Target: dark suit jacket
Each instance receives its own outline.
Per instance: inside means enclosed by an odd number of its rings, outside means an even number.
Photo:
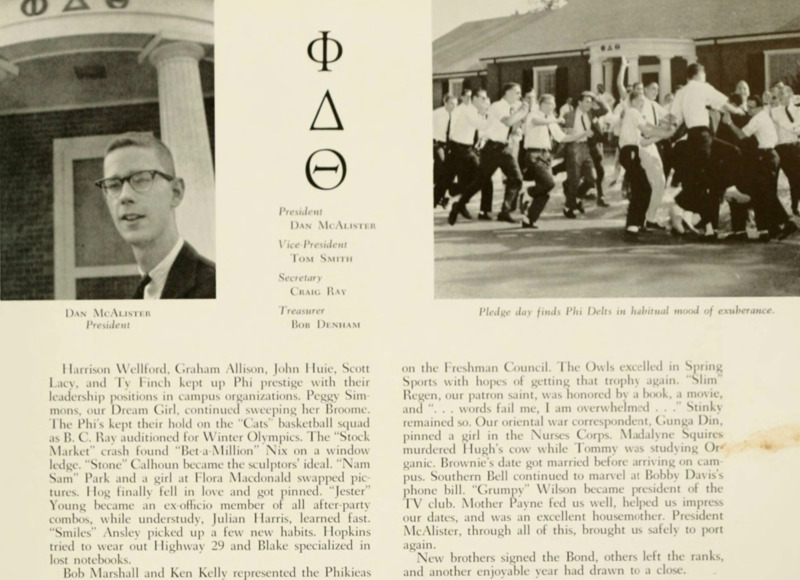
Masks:
[[[216,298],[216,272],[214,263],[200,255],[188,242],[185,242],[170,270],[160,299],[211,299]]]

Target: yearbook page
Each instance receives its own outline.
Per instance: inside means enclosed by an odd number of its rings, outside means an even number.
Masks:
[[[796,2],[760,0],[742,6],[719,0],[416,1],[314,0],[0,0],[0,382],[10,394],[2,408],[2,574],[7,579],[182,578],[647,578],[796,580],[800,567],[793,528],[800,515],[800,396],[795,385],[799,286],[800,36]]]

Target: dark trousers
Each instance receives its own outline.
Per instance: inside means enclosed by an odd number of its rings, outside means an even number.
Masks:
[[[571,143],[566,146],[565,155],[567,178],[564,185],[566,202],[566,209],[571,210],[576,209],[578,199],[594,186],[594,164],[588,143]]]
[[[554,188],[555,184],[554,178],[551,169],[551,161],[550,152],[545,150],[533,149],[527,149],[525,158],[526,164],[526,173],[525,177],[529,180],[535,182],[535,185],[529,187],[528,192],[532,199],[527,214],[531,223],[535,223],[539,218],[549,199],[550,195],[550,191]]]
[[[472,183],[479,174],[480,159],[478,151],[472,146],[451,142],[451,156],[455,173],[458,179],[459,189],[458,193],[463,193],[465,187]],[[481,196],[480,211],[488,213],[492,211],[493,186],[491,178],[486,179],[481,188]]]
[[[777,145],[776,150],[780,158],[780,165],[788,179],[790,187],[792,209],[793,213],[797,208],[800,201],[800,143],[791,144]]]
[[[621,148],[620,153],[620,162],[629,177],[631,192],[626,226],[634,226],[641,227],[645,221],[652,191],[647,175],[641,164],[638,145],[628,145]]]
[[[595,186],[597,190],[598,199],[604,197],[603,186],[603,182],[605,177],[605,173],[603,165],[604,157],[604,145],[602,141],[598,140],[596,141],[590,140],[589,144],[590,152],[596,175],[596,181]],[[588,187],[584,192],[588,191]]]
[[[779,231],[781,226],[790,218],[777,196],[777,186],[780,167],[780,158],[774,149],[760,149],[755,153],[754,166],[754,185],[752,202],[755,213],[756,223],[759,230],[766,230],[773,234]]]
[[[433,195],[434,207],[440,203],[448,189],[451,187],[455,174],[451,160],[449,158],[449,147],[445,144],[441,142],[434,142],[433,147],[434,169],[434,186]]]
[[[522,176],[516,153],[506,144],[494,141],[488,141],[481,150],[479,168],[476,176],[464,189],[459,204],[465,206],[477,191],[482,190],[498,168],[502,171],[506,179],[504,199],[502,209],[502,213],[511,213],[517,197],[522,187]]]
[[[715,229],[718,223],[721,196],[730,185],[739,184],[741,180],[740,153],[738,148],[726,142],[714,138],[709,128],[705,127],[690,128],[684,151],[680,151],[680,175],[683,189],[675,198],[675,202],[684,209],[701,215],[701,224],[711,223]]]

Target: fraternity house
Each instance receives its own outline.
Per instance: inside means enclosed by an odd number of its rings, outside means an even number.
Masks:
[[[441,106],[443,94],[460,95],[463,89],[486,88],[492,100],[499,99],[502,85],[507,82],[519,82],[525,92],[533,88],[538,94],[553,93],[560,106],[569,96],[575,98],[584,90],[595,90],[601,83],[618,98],[616,87],[622,56],[629,60],[628,83],[658,81],[662,97],[686,82],[686,65],[698,61],[705,66],[709,82],[723,92],[732,92],[738,80],[747,80],[754,95],[780,80],[800,91],[800,3],[796,0],[752,0],[745,2],[730,0],[569,0],[562,8],[465,23],[433,42],[433,106]]]
[[[204,256],[215,258],[213,131],[214,127],[214,63],[213,0],[0,0],[0,298],[5,300],[101,298],[131,294],[139,276],[131,250],[116,232],[101,192],[92,182],[103,177],[103,150],[113,136],[129,131],[147,131],[163,139],[174,154],[177,174],[185,179],[187,194],[177,213],[181,232]]]

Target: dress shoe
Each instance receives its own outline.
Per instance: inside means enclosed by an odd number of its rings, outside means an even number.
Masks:
[[[572,209],[566,209],[566,207],[563,211],[564,216],[569,219],[576,219],[576,215]]]
[[[535,222],[523,221],[522,220],[521,225],[523,229],[538,229],[538,225]]]
[[[459,209],[458,211],[460,215],[466,219],[470,220],[474,219],[472,215],[463,204],[457,204],[459,205]]]
[[[492,217],[490,213],[481,211],[478,216],[478,220],[488,221],[492,221]]]
[[[444,197],[440,202],[441,207],[445,210],[448,206],[450,201],[450,198],[448,197]]]
[[[585,212],[585,209],[581,200],[576,203],[576,209],[582,214],[586,213]]]
[[[455,224],[457,220],[459,213],[459,203],[454,203],[451,207],[448,217],[448,222],[451,226]]]
[[[499,221],[514,224],[518,223],[517,220],[512,217],[509,213],[505,212],[500,212],[497,217],[497,221]]]
[[[706,243],[715,243],[720,239],[715,231],[710,233],[704,233],[698,237],[698,241]]]
[[[609,203],[606,201],[604,197],[599,197],[596,203],[597,207],[609,207]]]
[[[800,230],[800,228],[795,222],[791,220],[787,220],[783,225],[779,231],[776,236],[778,240],[783,240],[787,238]]]
[[[646,221],[645,223],[645,227],[650,230],[664,230],[667,228],[657,222],[650,221]]]
[[[634,231],[626,229],[623,236],[624,241],[631,243],[637,243],[641,241],[639,235],[639,231]]]

